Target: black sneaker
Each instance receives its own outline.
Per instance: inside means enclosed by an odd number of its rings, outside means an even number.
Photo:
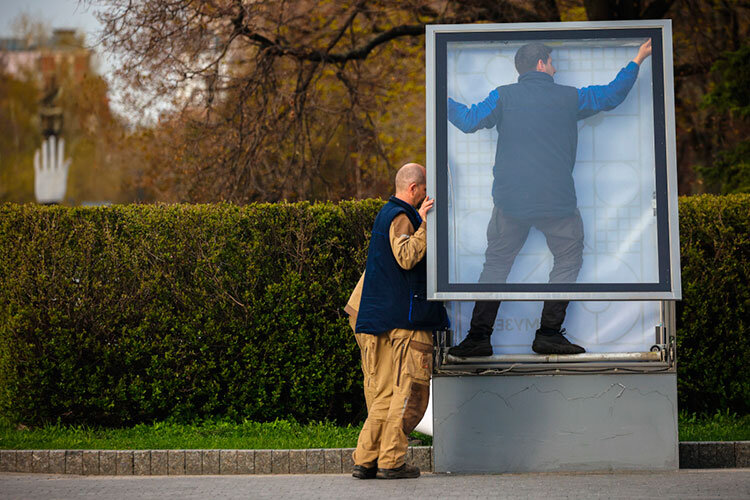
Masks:
[[[477,337],[467,336],[461,343],[456,346],[451,347],[448,351],[448,354],[457,357],[470,357],[491,356],[493,352],[489,337]]]
[[[535,353],[542,354],[577,354],[584,353],[585,349],[579,345],[573,344],[567,340],[564,336],[566,332],[564,328],[551,334],[541,332],[540,328],[536,333],[535,339],[532,345],[532,349]]]
[[[359,465],[354,465],[353,468],[352,476],[359,479],[372,479],[376,477],[377,469],[377,465],[369,468]]]
[[[404,463],[401,467],[390,469],[384,469],[378,468],[376,476],[379,479],[393,479],[412,478],[416,478],[420,476],[420,471],[418,467]]]

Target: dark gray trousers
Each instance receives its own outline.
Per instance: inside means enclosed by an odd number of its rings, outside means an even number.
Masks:
[[[505,216],[500,208],[495,207],[487,231],[488,246],[485,255],[485,263],[478,282],[485,283],[505,283],[518,253],[524,245],[531,227],[535,227],[543,233],[553,257],[553,267],[549,275],[549,283],[574,283],[582,266],[583,240],[583,224],[578,210],[571,216],[521,219]],[[469,335],[474,336],[487,336],[491,335],[501,301],[477,301],[474,307]],[[541,319],[541,327],[559,330],[565,318],[568,301],[545,301]]]

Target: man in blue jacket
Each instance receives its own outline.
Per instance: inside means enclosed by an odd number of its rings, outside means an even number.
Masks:
[[[637,56],[607,85],[595,85],[579,89],[554,83],[553,76],[556,72],[550,55],[553,49],[540,43],[532,43],[522,46],[516,53],[515,64],[519,74],[518,83],[498,87],[483,101],[468,107],[449,98],[448,117],[451,123],[465,133],[471,133],[483,128],[497,128],[498,136],[492,192],[494,206],[487,232],[488,243],[483,269],[478,281],[489,283],[505,283],[516,256],[524,244],[532,226],[543,232],[554,261],[549,277],[549,283],[575,283],[582,264],[583,242],[583,225],[578,209],[572,173],[575,162],[577,146],[577,121],[617,106],[625,99],[636,80],[640,65],[651,53],[651,39],[640,46]],[[583,347],[568,342],[562,328],[568,301],[545,301],[540,325],[532,345],[534,351],[541,354],[575,354],[585,352]],[[449,350],[449,354],[462,357],[492,355],[490,339],[500,303],[496,300],[475,303],[469,332],[464,341]]]

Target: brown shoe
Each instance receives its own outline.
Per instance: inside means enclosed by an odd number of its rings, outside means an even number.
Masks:
[[[354,465],[353,468],[352,476],[359,479],[372,479],[376,477],[377,467],[375,466],[369,468],[359,465]]]
[[[412,478],[416,478],[420,476],[420,471],[418,467],[404,463],[401,467],[390,469],[386,469],[378,468],[376,476],[379,479],[393,479]]]

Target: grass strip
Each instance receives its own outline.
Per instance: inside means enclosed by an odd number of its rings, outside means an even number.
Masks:
[[[0,449],[248,449],[298,449],[321,448],[351,448],[355,446],[361,426],[338,426],[329,422],[301,424],[293,421],[281,420],[263,423],[248,421],[238,423],[222,420],[206,420],[189,424],[173,422],[161,422],[137,425],[129,428],[94,428],[82,426],[65,426],[57,424],[31,429],[14,425],[6,421],[0,421]],[[739,416],[725,412],[707,416],[684,413],[679,414],[679,441],[735,441],[750,440],[750,415]],[[412,437],[420,439],[422,445],[432,445],[432,437],[413,432]]]
[[[328,422],[304,424],[284,420],[262,423],[247,421],[240,423],[218,420],[207,420],[189,424],[170,422],[158,422],[151,424],[142,424],[127,428],[94,428],[83,426],[48,425],[42,428],[22,430],[4,424],[0,430],[0,448],[13,449],[291,449],[352,447],[356,442],[360,427],[351,426],[341,427]]]
[[[65,426],[57,424],[33,429],[13,425],[6,421],[0,421],[0,449],[219,449],[298,449],[321,448],[355,448],[361,426],[338,426],[329,422],[321,422],[302,424],[293,421],[283,420],[262,423],[250,421],[238,423],[222,420],[205,420],[189,424],[173,422],[158,422],[151,424],[142,424],[127,428],[95,428],[83,426]],[[426,445],[432,445],[431,437],[413,433]]]
[[[679,441],[750,441],[750,415],[739,416],[731,413],[719,411],[712,415],[704,416],[681,412],[679,416]]]

